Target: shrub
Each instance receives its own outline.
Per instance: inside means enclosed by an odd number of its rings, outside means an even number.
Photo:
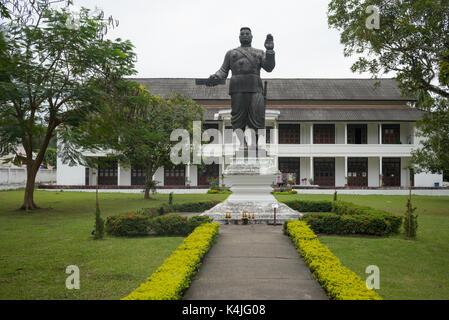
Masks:
[[[380,218],[384,220],[387,226],[385,230],[384,234],[398,233],[402,224],[402,217],[394,215],[390,213],[385,211],[357,205],[349,202],[339,201],[332,201],[332,212],[338,215],[365,215],[369,216],[373,219]]]
[[[139,210],[139,213],[129,213],[122,215],[112,216],[108,217],[106,224],[106,231],[109,235],[118,236],[141,236],[148,235],[151,233],[163,236],[185,236],[192,232],[197,227],[202,224],[211,222],[210,218],[206,216],[196,216],[189,218],[172,214],[163,216],[159,216],[157,211],[153,208],[147,208]],[[145,214],[141,214],[140,212],[145,212]]]
[[[332,201],[318,201],[298,200],[294,200],[290,201],[284,201],[284,203],[293,209],[300,212],[330,212],[332,209]]]
[[[363,234],[381,236],[388,235],[397,231],[393,229],[391,223],[383,216],[370,214],[360,215],[339,215],[332,213],[307,213],[300,219],[306,222],[314,232],[328,234]]]
[[[159,210],[155,208],[143,208],[138,210],[137,209],[136,213],[147,217],[150,218],[157,217],[159,214]]]
[[[229,190],[224,189],[220,188],[219,190],[215,189],[211,189],[207,191],[207,194],[231,194],[233,193]]]
[[[207,178],[207,181],[211,189],[219,190],[218,189],[220,188],[219,183],[219,178],[212,177],[208,177],[210,178]]]
[[[158,235],[173,236],[185,236],[192,232],[195,228],[202,224],[211,222],[210,218],[206,216],[196,216],[189,218],[173,214],[162,216],[155,217],[149,221],[149,229],[154,233]]]
[[[208,216],[194,216],[190,218],[189,218],[187,222],[188,226],[189,233],[191,232],[200,225],[203,224],[212,222],[212,218],[211,220]]]
[[[214,242],[219,232],[219,223],[208,223],[200,226],[195,229],[173,253],[149,278],[136,289],[122,300],[180,300],[185,290],[190,286],[191,280],[196,273],[203,257],[208,251]]]
[[[206,201],[187,203],[183,203],[175,204],[170,208],[172,213],[173,212],[202,212],[207,210],[210,209],[222,201],[216,200],[209,200],[211,201]]]
[[[297,191],[296,190],[284,191],[276,191],[280,189],[277,189],[273,191],[272,190],[271,194],[282,195],[290,195],[297,194]]]
[[[149,221],[149,227],[151,231],[158,235],[162,235],[181,236],[187,235],[189,232],[189,227],[187,223],[188,218],[179,215],[169,214],[171,215],[159,216],[150,220]]]
[[[105,228],[106,226],[106,231],[109,235],[118,236],[138,236],[147,235],[149,230],[148,231],[149,223],[149,218],[143,215],[131,212],[124,215],[110,216],[107,218]]]
[[[299,252],[317,280],[326,291],[329,297],[336,300],[381,300],[382,298],[373,290],[368,289],[365,282],[357,275],[347,268],[343,266],[338,258],[332,254],[328,247],[320,243],[316,236],[304,221],[292,221],[287,224],[287,233],[297,247]]]

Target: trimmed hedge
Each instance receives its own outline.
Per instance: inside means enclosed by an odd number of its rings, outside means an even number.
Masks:
[[[364,206],[360,206],[353,203],[341,201],[332,201],[332,212],[338,215],[353,215],[355,216],[360,215],[364,215],[369,216],[373,219],[377,218],[381,218],[385,220],[385,228],[383,234],[399,233],[401,225],[403,220],[402,216],[398,216],[388,212]]]
[[[385,211],[357,205],[349,202],[339,201],[315,201],[294,200],[283,202],[293,209],[302,212],[308,212],[300,220],[305,221],[310,225],[314,232],[328,234],[363,234],[381,236],[400,233],[403,218]]]
[[[208,201],[204,201],[187,203],[181,203],[170,206],[168,204],[164,205],[159,209],[160,213],[160,214],[174,212],[203,212],[210,209],[221,202],[222,201],[216,200],[212,200]]]
[[[145,236],[150,234],[154,234],[162,236],[185,236],[192,232],[197,227],[202,224],[211,222],[210,218],[206,216],[196,216],[189,218],[174,214],[152,217],[152,215],[145,215],[134,213],[127,213],[129,214],[114,216],[109,216],[106,221],[106,231],[109,235],[116,236]]]
[[[206,254],[214,242],[219,232],[219,223],[207,223],[196,228],[161,266],[141,285],[122,300],[177,300],[181,299],[184,292],[190,285],[191,280],[196,273],[204,255]]]
[[[299,252],[317,280],[326,291],[329,297],[336,300],[381,300],[382,298],[373,290],[368,289],[365,282],[356,274],[342,265],[340,260],[324,245],[318,240],[316,236],[307,224],[303,221],[291,221],[286,224],[286,229],[287,233],[297,247]]]
[[[211,189],[207,191],[207,194],[232,194],[232,191],[224,189],[224,190]]]
[[[387,217],[380,215],[371,214],[355,215],[338,215],[334,213],[307,213],[299,220],[307,222],[314,232],[328,234],[362,234],[379,236],[383,236],[398,232],[400,230],[396,229],[396,224],[392,225]]]
[[[298,200],[294,200],[290,201],[284,201],[284,204],[297,211],[302,212],[330,212],[332,209],[332,201],[318,201]]]
[[[141,236],[148,235],[149,229],[148,221],[149,217],[135,213],[131,212],[123,215],[112,216],[108,216],[105,223],[105,230],[109,235],[118,236]]]
[[[210,218],[206,216],[196,216],[189,218],[178,215],[171,215],[161,216],[149,220],[149,229],[158,235],[183,236],[185,236],[193,231],[197,227],[202,224],[211,222]]]
[[[297,191],[295,190],[292,190],[288,191],[271,191],[271,194],[278,195],[290,195],[297,194]]]

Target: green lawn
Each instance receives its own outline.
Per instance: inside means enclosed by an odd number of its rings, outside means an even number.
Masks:
[[[335,255],[340,258],[343,264],[358,274],[362,279],[366,279],[365,268],[369,265],[377,265],[380,269],[380,287],[379,294],[386,299],[449,299],[449,197],[444,196],[413,196],[413,205],[417,207],[418,219],[418,238],[414,241],[404,240],[403,234],[385,238],[364,237],[320,236],[320,241],[328,246]],[[385,210],[397,214],[403,214],[406,207],[407,196],[359,195],[338,195],[338,199]],[[276,196],[280,200],[306,199],[313,200],[332,200],[333,195],[294,195],[292,196]]]
[[[163,237],[117,238],[106,236],[104,240],[93,241],[90,233],[94,225],[95,193],[35,191],[35,201],[42,209],[31,212],[17,211],[23,199],[24,190],[0,192],[0,299],[118,299],[125,296],[147,278],[182,241],[183,237]],[[109,215],[121,213],[145,207],[157,207],[168,200],[168,195],[155,195],[153,200],[144,200],[142,194],[99,193],[100,205],[103,219]],[[66,277],[65,270],[68,265],[77,265],[80,270],[80,290],[68,290],[65,286]],[[228,195],[175,195],[174,202],[186,202],[215,199],[222,200]]]

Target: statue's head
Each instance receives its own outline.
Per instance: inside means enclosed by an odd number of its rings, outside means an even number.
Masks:
[[[240,42],[242,46],[250,46],[252,41],[252,36],[251,29],[248,27],[242,27],[240,30],[240,37],[239,35]]]

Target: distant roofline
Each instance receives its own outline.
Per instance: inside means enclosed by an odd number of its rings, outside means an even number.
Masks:
[[[300,102],[311,101],[321,101],[325,102],[332,101],[350,102],[357,101],[377,101],[381,102],[390,101],[414,102],[418,99],[405,96],[396,96],[394,97],[376,97],[366,98],[362,97],[356,98],[318,98],[314,97],[304,98],[299,98],[286,97],[281,99],[277,98],[276,99],[268,98],[269,101],[296,101]],[[397,82],[396,78],[299,78],[262,78],[262,80],[275,81],[283,81],[287,80],[298,81],[357,81],[368,82],[366,81],[374,82],[393,81]],[[137,81],[165,80],[170,81],[192,81],[198,78],[193,77],[128,77],[125,79]],[[229,101],[231,97],[223,99],[223,95],[215,98],[202,96],[203,97],[191,98],[197,101]],[[227,78],[227,83],[229,83],[230,78]]]
[[[397,80],[394,78],[376,78],[378,79],[372,78],[292,78],[286,77],[284,78],[263,78],[261,79],[272,80],[324,80]],[[148,79],[180,79],[178,80],[187,79],[198,79],[198,77],[129,77],[125,79],[139,79],[143,80]],[[229,80],[229,78],[226,79]]]

